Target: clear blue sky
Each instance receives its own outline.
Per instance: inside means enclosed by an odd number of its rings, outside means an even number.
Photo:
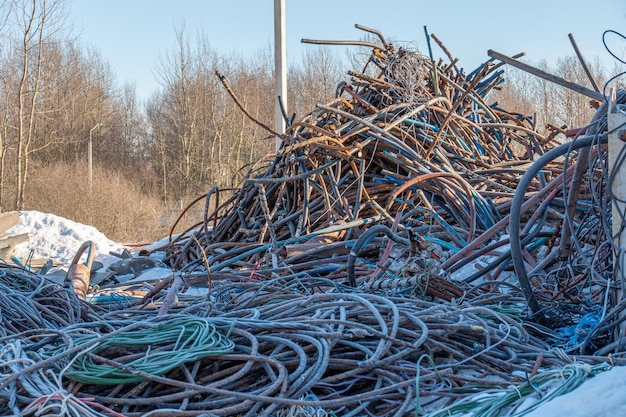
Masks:
[[[510,56],[523,51],[529,63],[545,59],[552,64],[557,57],[575,55],[567,34],[572,33],[586,60],[590,61],[596,56],[612,67],[614,62],[603,46],[602,35],[605,30],[611,29],[626,35],[626,0],[528,0],[524,1],[442,0],[286,0],[287,59],[289,63],[298,62],[304,48],[313,48],[300,42],[302,38],[354,40],[362,38],[363,32],[354,28],[355,23],[378,29],[394,43],[412,42],[424,53],[428,52],[423,27],[439,37],[453,56],[459,58],[459,66],[471,71],[488,58],[487,49],[493,49]],[[70,0],[70,17],[83,44],[96,48],[110,64],[120,83],[134,82],[140,98],[145,99],[158,89],[153,73],[159,58],[175,49],[175,28],[184,22],[187,34],[191,36],[200,29],[206,34],[213,49],[224,54],[236,51],[245,56],[273,45],[273,0]],[[613,43],[623,57],[626,49],[626,41],[613,37]],[[438,47],[433,44],[436,57],[443,56]]]

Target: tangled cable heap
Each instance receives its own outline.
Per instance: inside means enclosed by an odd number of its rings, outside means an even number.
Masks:
[[[79,301],[70,290],[49,283],[41,276],[6,266],[1,277],[0,415],[167,416],[360,416],[457,415],[474,411],[480,416],[523,415],[546,399],[573,389],[589,377],[624,361],[624,345],[612,335],[622,323],[623,300],[617,297],[623,278],[613,275],[610,201],[606,161],[607,105],[600,106],[591,124],[573,141],[560,145],[554,132],[544,137],[536,131],[532,119],[487,104],[487,94],[503,80],[500,65],[490,61],[466,76],[451,57],[448,65],[390,44],[376,31],[361,27],[380,38],[362,72],[350,72],[350,82],[339,85],[336,101],[320,106],[298,122],[291,120],[280,151],[257,163],[237,190],[212,189],[195,203],[205,203],[205,217],[192,228],[169,239],[164,259],[176,272],[135,302],[92,304]],[[201,296],[184,292],[190,286],[207,288]]]

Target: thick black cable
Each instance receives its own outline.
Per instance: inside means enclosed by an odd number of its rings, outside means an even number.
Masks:
[[[518,281],[531,312],[532,317],[541,323],[542,319],[540,313],[542,309],[536,298],[529,280],[524,264],[522,252],[522,244],[520,236],[521,210],[525,197],[528,188],[534,178],[547,164],[560,157],[572,151],[584,148],[589,147],[595,144],[603,144],[608,142],[608,134],[601,135],[589,136],[582,137],[573,142],[566,143],[550,150],[540,157],[528,170],[522,177],[518,185],[513,198],[510,209],[510,219],[509,226],[511,254],[511,258]]]
[[[410,245],[409,239],[401,237],[396,234],[388,227],[382,224],[373,226],[363,233],[355,242],[347,260],[347,275],[349,284],[353,287],[356,287],[355,266],[355,262],[362,246],[374,235],[378,233],[384,233],[391,241],[408,246]]]

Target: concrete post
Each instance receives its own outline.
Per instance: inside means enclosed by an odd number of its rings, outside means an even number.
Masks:
[[[285,0],[274,0],[274,40],[275,50],[274,54],[275,62],[275,131],[281,134],[285,134],[286,124],[280,106],[281,101],[286,112],[287,106],[287,82],[286,59],[286,37]],[[282,142],[279,137],[276,137],[276,150],[277,152]]]

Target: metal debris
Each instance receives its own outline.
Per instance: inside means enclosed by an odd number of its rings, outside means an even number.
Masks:
[[[615,297],[622,279],[614,275],[606,155],[606,105],[600,106],[593,122],[567,145],[559,143],[556,132],[541,136],[531,118],[500,108],[488,100],[488,93],[503,80],[502,64],[492,60],[465,75],[450,56],[450,63],[436,62],[414,50],[393,47],[379,32],[359,27],[379,37],[380,43],[366,43],[373,53],[364,68],[340,86],[336,99],[289,125],[280,150],[257,163],[237,190],[212,188],[194,204],[205,204],[204,218],[192,229],[171,235],[169,242],[151,253],[163,252],[174,273],[157,284],[132,282],[108,286],[106,300],[87,304],[68,289],[47,282],[44,276],[7,266],[0,277],[2,321],[0,343],[0,415],[7,415],[21,408],[59,414],[80,409],[81,415],[151,416],[426,415],[440,411],[446,415],[460,415],[486,403],[467,399],[488,389],[516,388],[504,404],[489,406],[508,416],[529,397],[542,401],[532,388],[559,373],[571,390],[587,376],[624,362],[624,339],[615,335],[624,301]],[[202,356],[193,354],[196,340],[211,340]],[[152,361],[169,365],[155,369]],[[148,342],[136,344],[138,334]]]

